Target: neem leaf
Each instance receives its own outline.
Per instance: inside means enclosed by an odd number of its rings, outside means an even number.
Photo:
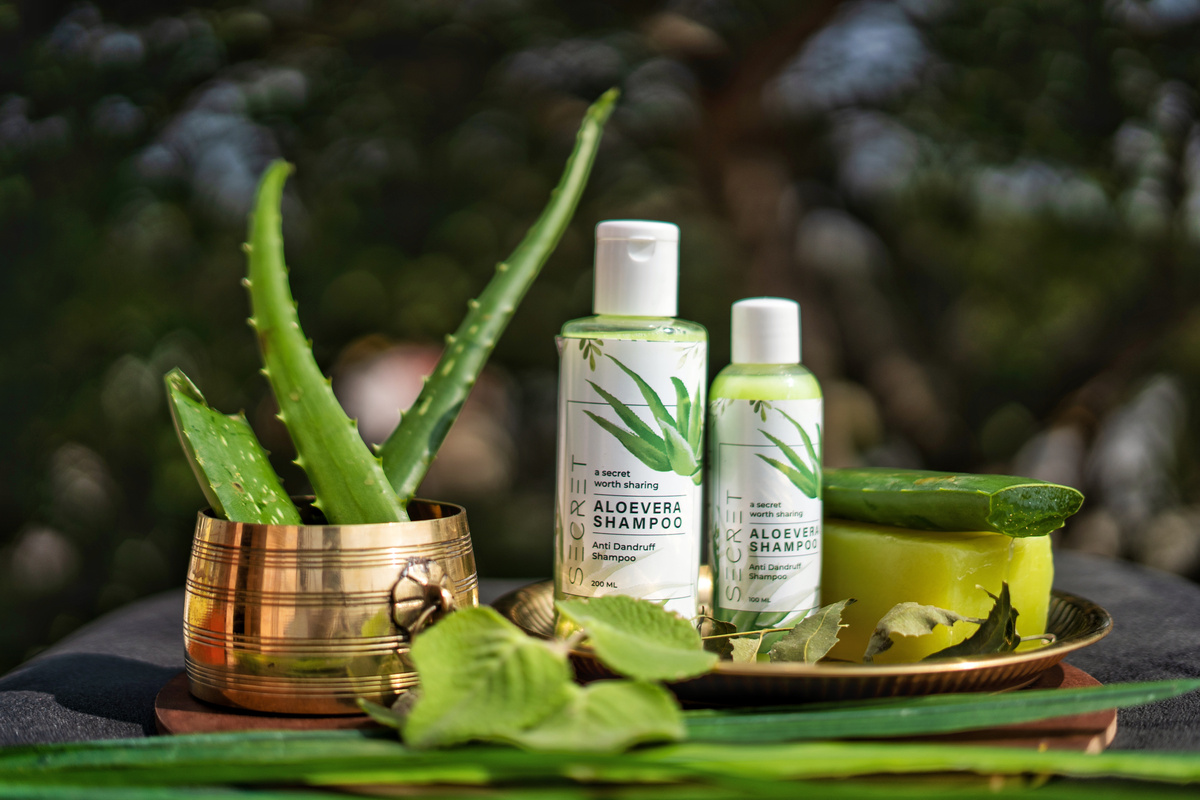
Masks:
[[[863,657],[864,663],[872,663],[874,655],[884,652],[892,646],[891,635],[917,636],[928,635],[938,625],[952,626],[959,621],[980,623],[984,620],[959,615],[955,612],[929,605],[923,605],[913,602],[904,602],[896,605],[878,622]]]
[[[838,641],[838,634],[841,628],[846,626],[841,622],[842,614],[847,606],[856,602],[855,598],[849,598],[823,607],[805,617],[770,649],[769,654],[771,662],[792,662],[815,663],[825,656]]]
[[[757,655],[762,642],[762,633],[756,637],[747,636],[737,638],[731,640],[731,660],[736,663],[753,663],[757,661]]]
[[[928,656],[924,660],[961,657],[1014,651],[1020,641],[1016,628],[1017,610],[1012,607],[1008,582],[1003,582],[999,597],[988,592],[995,602],[988,616],[981,624],[978,630],[965,640]]]
[[[411,655],[421,681],[421,693],[403,725],[403,740],[413,747],[429,747],[514,736],[523,729],[531,727],[568,702],[573,685],[566,655],[529,636],[488,607],[469,607],[456,612],[414,638]]]
[[[526,749],[541,751],[618,753],[638,744],[649,742],[679,741],[686,735],[681,712],[672,695],[660,685],[639,681],[610,680],[594,682],[583,688],[574,687],[569,701],[536,726],[501,738]]]
[[[584,630],[597,657],[604,665],[621,674],[641,680],[676,680],[695,676],[710,670],[718,659],[716,655],[704,650],[699,635],[690,622],[666,610],[658,603],[619,595],[575,600],[557,601],[556,606],[559,613]]]

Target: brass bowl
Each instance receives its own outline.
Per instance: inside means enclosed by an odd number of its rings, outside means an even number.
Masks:
[[[184,631],[186,673],[191,694],[202,700],[253,711],[312,715],[359,713],[356,697],[388,704],[417,681],[408,657],[411,634],[448,609],[478,604],[478,583],[465,510],[453,504],[417,500],[409,505],[412,522],[351,525],[265,525],[229,522],[204,511],[198,515],[185,592]]]
[[[1058,663],[1069,653],[1099,641],[1112,630],[1112,618],[1103,608],[1085,599],[1054,590],[1050,601],[1047,630],[1058,638],[1054,643],[1032,650],[962,660],[882,665],[841,663],[791,664],[719,662],[710,673],[669,686],[684,704],[715,706],[753,706],[943,693],[996,691],[1017,688],[1032,682],[1043,672]],[[497,600],[493,607],[531,635],[550,639],[553,635],[555,614],[552,582],[543,582],[521,588]],[[613,677],[589,652],[577,650],[572,653],[577,676],[584,681]],[[700,604],[709,603],[712,584],[703,567],[700,584]]]

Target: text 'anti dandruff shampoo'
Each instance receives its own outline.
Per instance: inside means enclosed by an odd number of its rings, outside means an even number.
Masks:
[[[820,605],[822,508],[821,497],[823,399],[820,385],[801,363],[800,308],[794,301],[776,298],[750,298],[732,304],[732,363],[718,374],[711,387],[709,413],[709,516],[714,615],[744,631],[791,626]],[[760,652],[767,650],[779,635],[765,637]]]
[[[674,318],[677,310],[679,228],[673,224],[639,220],[604,221],[597,226],[593,316],[565,323],[559,338],[560,362],[556,510],[555,592],[557,597],[586,597],[620,594],[664,602],[666,608],[689,618],[696,614],[698,569],[702,532],[702,463],[707,373],[707,332],[701,325]]]

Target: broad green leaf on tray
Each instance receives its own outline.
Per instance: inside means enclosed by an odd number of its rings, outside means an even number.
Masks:
[[[565,654],[529,636],[488,607],[472,607],[455,612],[414,639],[411,655],[420,677],[422,691],[403,727],[404,742],[415,747],[429,747],[512,736],[543,719],[568,701],[573,684]]]
[[[864,663],[872,663],[873,656],[889,649],[893,643],[891,639],[892,635],[919,636],[930,634],[938,624],[950,627],[960,621],[975,623],[983,623],[981,619],[963,616],[955,612],[930,605],[924,605],[913,602],[904,602],[898,604],[888,611],[877,624],[863,657]]]
[[[754,663],[757,659],[757,655],[762,642],[762,633],[757,636],[748,636],[736,638],[731,640],[732,651],[731,656],[731,660],[736,663]]]
[[[699,635],[691,623],[652,602],[619,595],[583,599],[559,601],[555,604],[559,613],[586,632],[587,638],[597,657],[606,666],[619,674],[642,680],[677,680],[701,674],[710,670],[717,661],[716,654],[704,650]]]
[[[837,642],[840,629],[846,626],[841,622],[842,614],[847,606],[855,602],[853,597],[825,606],[811,613],[794,626],[785,636],[774,644],[769,652],[771,662],[792,662],[815,663],[825,656]]]
[[[681,712],[673,696],[659,684],[625,680],[596,681],[585,687],[574,687],[570,700],[536,726],[502,738],[527,749],[549,752],[587,752],[620,753],[637,744],[682,740],[685,736]]]
[[[988,616],[980,625],[979,629],[966,639],[956,644],[927,656],[924,660],[955,658],[1014,651],[1021,641],[1016,629],[1017,610],[1012,607],[1008,582],[1003,582],[999,597],[988,592],[995,602]]]

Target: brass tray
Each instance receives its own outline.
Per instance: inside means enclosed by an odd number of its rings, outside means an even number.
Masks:
[[[838,663],[787,664],[719,662],[711,673],[669,685],[681,701],[690,705],[750,706],[963,692],[999,691],[1021,687],[1036,680],[1046,670],[1056,665],[1068,654],[1101,640],[1112,630],[1112,617],[1101,607],[1083,598],[1055,590],[1050,599],[1047,630],[1058,638],[1055,643],[1032,650],[957,661],[882,665]],[[554,626],[553,586],[548,580],[510,592],[492,604],[498,612],[533,636],[551,638]],[[590,653],[576,650],[571,654],[578,678],[584,681],[613,677]],[[700,603],[708,603],[704,593],[711,585],[702,573]]]

